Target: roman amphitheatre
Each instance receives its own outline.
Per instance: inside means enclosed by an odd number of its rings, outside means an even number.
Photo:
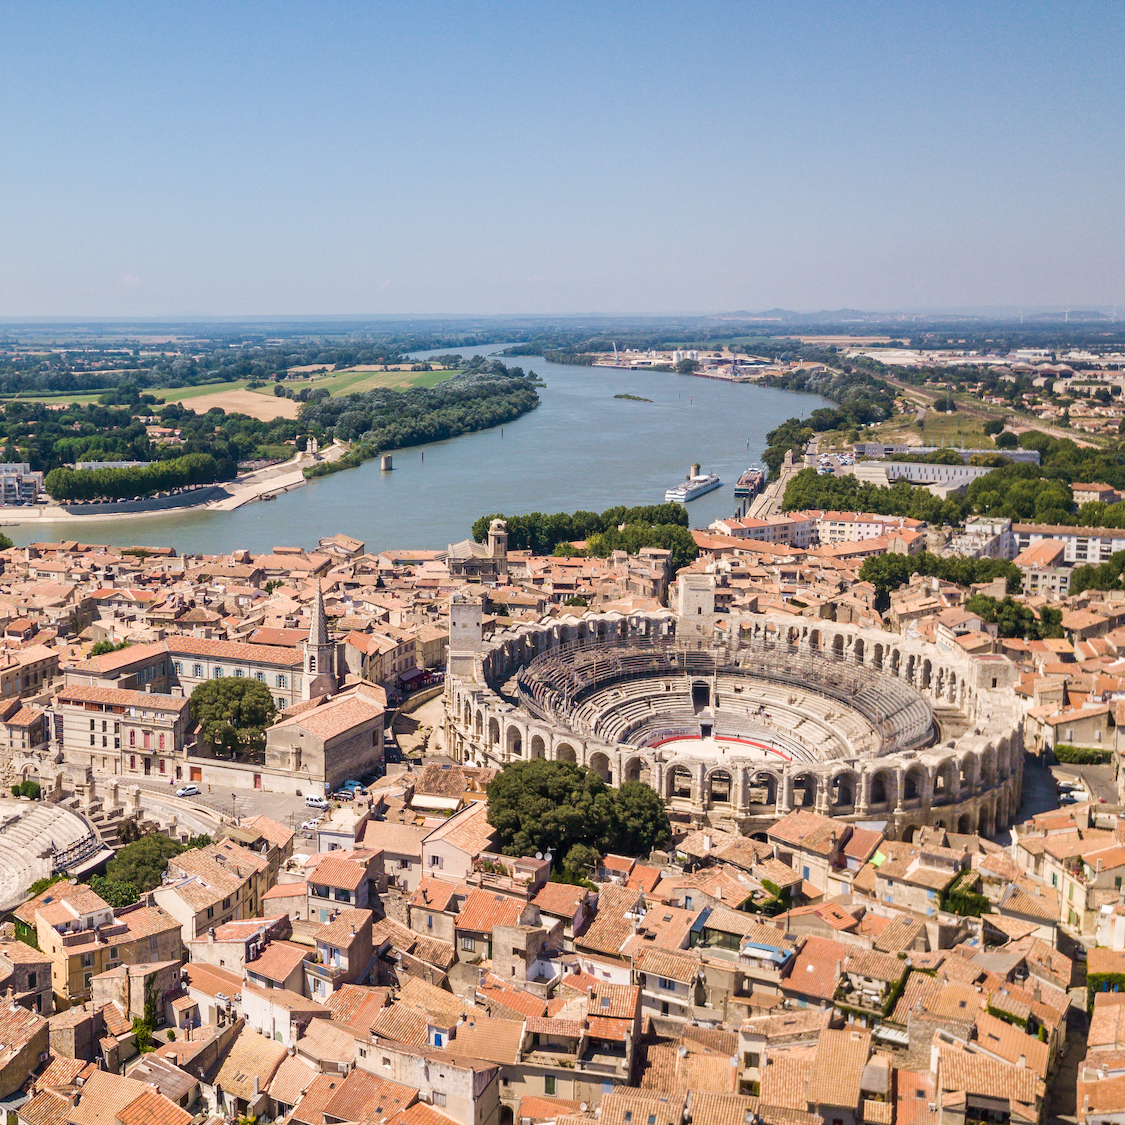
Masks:
[[[450,656],[445,699],[445,745],[457,760],[491,767],[539,757],[587,765],[612,785],[641,780],[662,794],[674,823],[758,834],[785,813],[802,807],[854,823],[880,822],[890,838],[909,839],[925,824],[992,837],[1007,827],[1020,802],[1023,764],[1021,719],[1012,694],[1013,665],[1001,656],[974,657],[900,635],[812,618],[766,614],[731,620],[714,612],[714,578],[698,574],[679,577],[674,610],[625,615],[609,613],[523,623],[482,638],[480,602],[456,599],[451,608]]]

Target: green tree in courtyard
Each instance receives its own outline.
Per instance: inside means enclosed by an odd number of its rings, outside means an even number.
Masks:
[[[591,861],[588,852],[571,853],[576,845],[583,845],[601,854],[618,851],[633,855],[644,855],[670,838],[669,823],[658,794],[639,782],[628,783],[617,791],[609,787],[594,771],[568,762],[539,760],[511,764],[488,785],[489,821],[499,832],[501,852],[512,855],[533,855],[538,851],[550,851],[559,866],[571,869]]]
[[[240,753],[264,751],[266,729],[277,715],[274,700],[266,684],[256,680],[230,677],[206,681],[193,690],[190,701],[191,718],[198,725],[200,740],[213,751],[233,758]]]
[[[125,846],[107,864],[106,879],[116,885],[129,884],[142,894],[160,885],[169,860],[186,850],[184,845],[158,833],[153,833]]]

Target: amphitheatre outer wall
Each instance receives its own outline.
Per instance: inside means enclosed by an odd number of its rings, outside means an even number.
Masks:
[[[678,614],[669,610],[626,616],[614,613],[523,624],[481,638],[479,601],[456,599],[452,605],[449,672],[446,685],[446,744],[457,761],[495,767],[530,759],[569,760],[593,769],[612,785],[641,779],[663,796],[675,823],[722,828],[750,834],[763,831],[779,817],[801,807],[851,822],[883,822],[890,838],[910,839],[921,825],[938,825],[950,831],[993,836],[1007,827],[1020,802],[1023,766],[1022,713],[1013,694],[1015,666],[1000,656],[974,657],[889,633],[809,618],[778,615],[720,618],[727,626],[715,640],[713,612],[685,616],[682,580]],[[526,680],[540,656],[603,653],[608,659],[635,642],[674,653],[677,647],[703,652],[712,646],[730,662],[744,650],[761,657],[773,653],[779,666],[799,659],[825,665],[819,674],[825,682],[861,674],[865,682],[894,681],[887,690],[924,699],[933,715],[932,733],[903,750],[886,744],[833,697],[786,682],[781,687],[756,673],[746,680],[751,702],[758,684],[772,707],[785,711],[775,729],[759,724],[757,742],[785,747],[792,715],[806,715],[817,700],[813,735],[832,727],[832,736],[819,745],[827,758],[738,753],[737,732],[726,731],[709,746],[703,738],[660,739],[623,736],[629,742],[601,738],[599,724],[535,707],[519,692],[518,676]],[[672,688],[687,699],[705,677],[687,670],[670,674],[666,669],[648,679],[655,697]],[[717,681],[696,717],[701,725],[721,713]]]

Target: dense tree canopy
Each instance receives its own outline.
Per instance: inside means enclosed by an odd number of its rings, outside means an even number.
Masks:
[[[202,682],[193,690],[190,700],[191,719],[199,726],[199,739],[214,752],[233,758],[249,753],[260,754],[265,747],[265,732],[277,713],[271,692],[265,683],[247,678],[225,677]]]
[[[1125,570],[1125,552],[1115,552],[1106,562],[1096,565],[1084,564],[1076,566],[1072,569],[1069,593],[1073,596],[1081,593],[1086,590],[1111,590],[1120,589],[1122,585],[1122,574]]]
[[[966,586],[991,581],[998,577],[1004,577],[1008,594],[1019,593],[1022,587],[1022,576],[1015,564],[1008,560],[988,558],[975,559],[967,556],[943,557],[924,552],[914,556],[887,553],[865,559],[858,573],[860,580],[875,585],[877,593],[877,606],[881,611],[887,608],[891,591],[906,583],[917,573]]]
[[[582,555],[606,557],[615,550],[624,550],[634,555],[644,546],[671,550],[673,564],[677,569],[693,561],[698,556],[698,549],[688,527],[688,515],[685,506],[674,503],[635,507],[616,506],[601,513],[585,511],[546,514],[539,512],[512,516],[496,513],[480,517],[472,523],[471,534],[476,541],[484,542],[492,519],[504,519],[507,524],[509,549],[529,550],[537,554]],[[577,551],[567,549],[566,544],[585,540],[587,547]]]
[[[91,501],[126,499],[148,496],[191,486],[212,483],[219,479],[219,465],[211,454],[193,453],[171,460],[158,460],[141,466],[84,470],[56,467],[49,472],[44,481],[44,488],[53,499],[60,502],[80,500]]]
[[[318,427],[326,434],[344,441],[360,441],[373,450],[388,450],[442,440],[511,421],[539,405],[535,375],[493,360],[489,365],[470,370],[434,386],[397,390],[383,388],[334,398],[322,397],[303,406],[300,421],[311,430]]]
[[[127,886],[139,893],[147,892],[160,885],[169,860],[186,850],[186,846],[158,833],[153,833],[121,848],[107,864],[106,879],[120,888]]]
[[[670,827],[661,798],[653,789],[639,782],[626,783],[618,790],[610,788],[594,771],[567,762],[539,760],[512,763],[488,785],[488,820],[498,831],[502,852],[518,856],[550,851],[558,866],[576,873],[588,862],[589,851],[571,852],[577,847],[594,850],[600,855],[613,852],[643,857],[670,838]]]
[[[1035,640],[1051,638],[1060,638],[1064,635],[1061,623],[1061,610],[1043,606],[1038,615],[1029,607],[1015,601],[1009,595],[1000,600],[987,595],[977,594],[965,603],[965,609],[981,617],[984,622],[998,625],[998,635],[1002,638],[1021,638]]]

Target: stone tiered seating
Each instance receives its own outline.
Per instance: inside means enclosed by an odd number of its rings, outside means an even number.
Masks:
[[[86,858],[96,850],[98,843],[83,820],[68,809],[44,802],[36,803],[0,801],[0,908],[7,909],[26,898],[26,888],[38,879],[50,875],[54,867],[55,853],[69,849],[87,840]],[[76,848],[75,855],[83,849]]]

